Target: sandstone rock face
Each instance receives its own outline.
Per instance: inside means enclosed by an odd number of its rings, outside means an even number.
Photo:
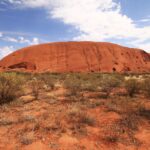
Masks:
[[[141,73],[146,72],[150,72],[150,54],[149,54],[142,50],[138,49],[129,48],[114,44],[110,43],[102,42],[58,42],[56,43],[51,43],[38,45],[24,48],[13,53],[4,58],[0,62],[0,70],[18,70],[22,71],[41,72],[136,72]]]

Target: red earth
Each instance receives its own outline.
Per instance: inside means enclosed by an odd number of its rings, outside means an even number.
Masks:
[[[150,72],[150,54],[142,50],[133,48],[129,48],[125,47],[115,44],[103,42],[58,42],[54,43],[50,43],[27,47],[19,50],[7,56],[0,61],[0,70],[5,71],[9,71],[16,70],[20,71],[39,72],[135,72],[139,73]]]

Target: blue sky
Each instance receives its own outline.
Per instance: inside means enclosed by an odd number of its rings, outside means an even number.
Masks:
[[[131,47],[135,47],[143,49],[150,52],[150,0],[70,0],[5,0],[0,0],[0,56],[1,58],[14,51],[20,48],[31,45],[49,42],[58,41],[103,41],[112,42]]]

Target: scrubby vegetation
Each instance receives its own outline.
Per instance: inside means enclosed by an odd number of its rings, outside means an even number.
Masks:
[[[0,113],[2,114],[0,117],[0,131],[4,128],[11,129],[6,136],[8,136],[16,140],[23,146],[29,145],[38,140],[43,139],[44,143],[48,143],[50,139],[52,140],[57,140],[64,135],[70,136],[74,138],[82,141],[82,139],[98,143],[99,141],[107,146],[110,144],[115,149],[115,144],[120,143],[126,147],[130,145],[136,149],[145,142],[138,139],[136,135],[141,129],[148,130],[148,127],[150,119],[150,105],[149,101],[150,95],[150,75],[126,75],[114,73],[113,74],[91,73],[71,73],[67,74],[47,73],[40,74],[18,73],[0,73]],[[53,150],[53,146],[60,148],[64,145],[54,145],[60,142],[56,141],[56,143],[50,145]],[[82,148],[87,149],[89,148],[78,143],[76,149]],[[99,149],[98,145],[97,147],[91,147],[94,149]],[[67,141],[66,139],[61,141]],[[15,129],[17,125],[17,130]]]
[[[125,87],[127,91],[129,96],[132,97],[137,93],[138,93],[138,92],[140,88],[140,84],[139,86],[140,83],[135,79],[130,79],[125,82]]]
[[[148,78],[146,78],[142,84],[142,87],[143,91],[148,98],[150,98],[150,77]]]
[[[112,74],[114,75],[103,75],[100,81],[100,87],[102,91],[106,92],[108,96],[110,95],[112,90],[117,87],[120,87],[123,82],[124,78],[123,80],[123,77],[117,74]]]
[[[42,88],[43,90],[43,85],[44,87],[42,80],[38,80],[37,78],[33,78],[29,83],[29,85],[36,100],[37,99],[39,98],[39,95],[41,91]]]
[[[19,97],[22,91],[23,86],[24,82],[24,77],[22,76],[20,76],[15,73],[0,73],[0,103],[6,103],[12,101],[18,97]]]

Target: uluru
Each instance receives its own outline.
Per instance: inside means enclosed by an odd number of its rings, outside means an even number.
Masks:
[[[116,44],[104,42],[57,42],[53,43],[50,43],[32,46],[28,47],[18,50],[7,56],[0,61],[0,66],[1,70],[14,70],[34,72],[59,72],[57,73],[64,72],[137,72],[139,73],[150,72],[150,54],[142,50],[133,48],[129,48],[121,46]]]

